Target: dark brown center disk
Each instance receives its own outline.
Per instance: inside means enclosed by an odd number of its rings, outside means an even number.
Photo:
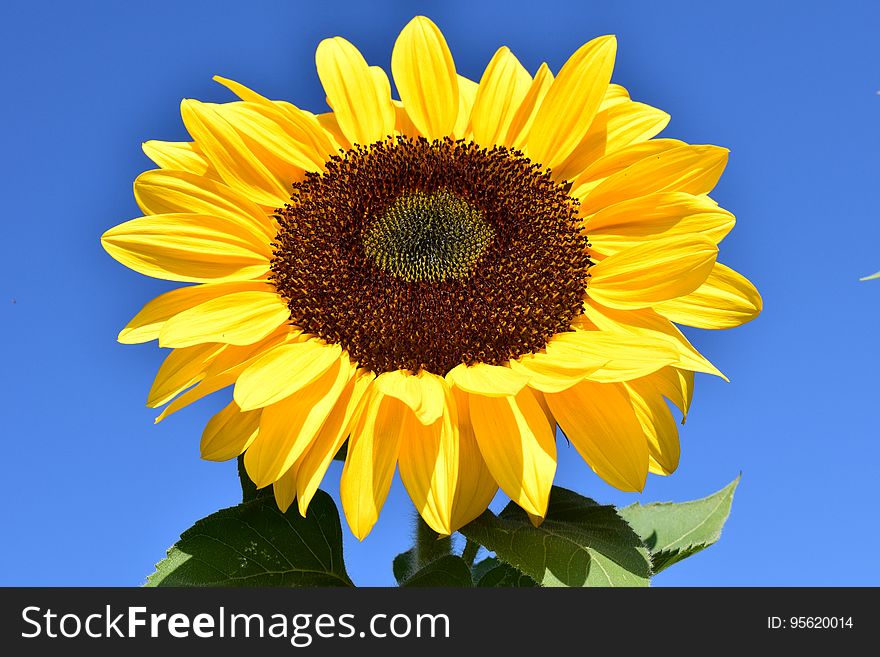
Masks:
[[[518,152],[501,147],[483,149],[471,142],[397,138],[357,147],[329,160],[324,173],[310,173],[294,185],[290,203],[277,212],[280,228],[275,243],[271,280],[289,305],[291,322],[306,332],[341,345],[360,366],[378,373],[399,369],[424,370],[443,375],[460,363],[500,363],[542,349],[550,336],[570,329],[570,321],[582,312],[590,262],[586,249],[588,244],[577,219],[577,202],[568,196],[566,187],[553,181],[549,173]]]

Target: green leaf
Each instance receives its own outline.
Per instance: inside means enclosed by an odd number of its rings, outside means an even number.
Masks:
[[[333,460],[343,462],[347,459],[348,443],[347,439],[342,445],[336,454],[334,455]]]
[[[569,490],[553,486],[546,518],[539,528],[534,527],[525,512],[511,502],[498,517],[487,511],[460,530],[466,537],[479,543],[496,554],[497,558],[512,566],[544,586],[647,586],[651,573],[648,553],[638,536],[611,506],[602,506]]]
[[[733,482],[709,497],[684,503],[657,503],[645,505],[636,504],[620,509],[620,514],[636,531],[650,551],[653,569],[656,573],[714,544],[720,537],[722,529],[729,514],[735,490],[740,480],[738,476]]]
[[[533,579],[511,566],[493,557],[489,557],[474,565],[472,569],[472,576],[476,586],[481,587],[536,587],[537,583]]]
[[[273,497],[259,497],[230,508],[224,509],[198,521],[184,533],[148,578],[147,587],[170,586],[354,586],[346,573],[343,557],[341,527],[336,507],[331,497],[319,490],[310,504],[307,516],[303,518],[293,505],[286,514],[280,512]]]
[[[397,555],[392,562],[392,569],[396,580],[400,585],[405,581],[417,570],[416,555],[415,547]]]
[[[496,558],[492,557],[488,557],[478,562],[473,564],[471,568],[472,578],[475,583],[479,582],[489,571],[497,567],[501,562]]]
[[[458,555],[444,554],[434,556],[429,562],[420,564],[417,555],[417,548],[412,548],[405,552],[398,554],[393,561],[392,565],[395,578],[401,587],[436,586],[463,587],[472,587],[473,583],[467,563]]]
[[[400,586],[405,587],[469,587],[473,586],[470,570],[464,560],[456,555],[445,555],[429,563],[400,582]],[[408,553],[404,553],[398,557]]]

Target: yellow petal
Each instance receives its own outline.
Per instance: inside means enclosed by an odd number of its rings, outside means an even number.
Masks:
[[[153,162],[162,168],[188,172],[200,176],[216,177],[217,173],[194,142],[174,142],[153,140],[142,143],[142,150]]]
[[[233,118],[244,109],[250,112],[261,114],[272,122],[292,139],[294,151],[290,156],[293,162],[298,162],[301,170],[320,170],[330,155],[335,155],[340,144],[346,140],[333,114],[316,116],[282,100],[271,100],[237,82],[215,75],[214,79],[242,99],[246,103],[231,103],[215,106],[220,114],[229,118]],[[272,166],[267,166],[276,175],[284,169],[284,149],[290,148],[291,144],[282,144],[280,152],[277,148],[272,158],[281,157],[281,163],[276,159]],[[251,136],[251,147],[260,148],[259,133],[237,124],[240,133]],[[272,140],[278,139],[277,131],[272,129]],[[287,178],[288,183],[295,178]]]
[[[469,395],[468,399],[470,419],[480,451],[490,472],[505,493],[527,512],[539,516],[545,515],[556,467],[556,453],[554,427],[550,424],[531,390],[527,388],[514,397],[485,397],[481,395]]]
[[[609,153],[593,163],[573,181],[570,196],[579,199],[583,199],[602,183],[613,175],[622,171],[636,163],[669,151],[683,147],[685,143],[679,140],[669,139],[654,139],[633,144],[614,152]],[[594,213],[595,209],[582,208],[580,214],[582,215]]]
[[[482,363],[477,363],[470,366],[462,364],[455,367],[447,373],[446,380],[457,388],[470,393],[486,396],[515,396],[526,386],[530,377],[522,371],[515,371],[510,368]]]
[[[624,103],[630,100],[629,92],[623,86],[616,84],[609,84],[605,91],[604,96],[599,108],[600,112],[608,108],[621,103]]]
[[[517,111],[520,107],[532,83],[531,76],[506,46],[496,51],[486,68],[480,81],[470,116],[473,139],[477,144],[488,147],[498,144],[502,144]]]
[[[459,95],[459,107],[456,120],[452,132],[452,137],[459,139],[472,139],[472,135],[469,128],[470,124],[470,117],[478,89],[478,83],[458,74]]]
[[[137,203],[146,214],[193,213],[225,218],[237,223],[254,234],[258,241],[265,245],[265,252],[270,258],[273,253],[269,244],[277,234],[277,227],[273,219],[262,211],[258,205],[226,185],[201,176],[179,171],[166,171],[161,169],[144,172],[134,182],[134,193]]]
[[[298,462],[295,462],[282,477],[273,483],[273,492],[277,506],[285,514],[295,499],[298,477]]]
[[[546,373],[561,379],[568,375],[571,379],[563,389],[584,378],[602,382],[612,382],[623,381],[647,375],[677,361],[678,354],[673,344],[663,336],[641,335],[628,335],[613,332],[576,330],[555,335],[548,343],[544,354],[535,354],[532,359],[522,359],[523,364],[530,368],[546,367]],[[557,392],[561,389],[541,386],[531,379],[528,385],[547,392]]]
[[[290,105],[279,107],[279,103],[274,103],[272,107],[262,107],[258,109],[277,122],[301,151],[317,168],[321,170],[332,155],[337,155],[340,147],[332,131],[325,129],[318,117],[310,113]]]
[[[305,516],[309,505],[335,455],[339,452],[351,432],[353,421],[366,392],[375,377],[370,371],[358,370],[350,381],[310,446],[298,462],[297,491],[296,495],[300,514]]]
[[[558,394],[545,394],[545,398],[561,429],[592,469],[608,483],[623,491],[642,491],[648,472],[649,455],[646,437],[624,386],[619,383],[598,383],[586,381]]]
[[[278,480],[310,446],[354,374],[354,368],[347,362],[337,359],[334,365],[312,383],[279,402],[262,409],[258,435],[245,454],[244,462],[249,476],[259,488]]]
[[[231,282],[188,286],[174,289],[157,297],[146,304],[120,332],[117,339],[122,344],[137,344],[147,342],[158,338],[161,328],[168,319],[179,313],[203,302],[235,291],[269,289],[267,283],[257,282]]]
[[[269,349],[280,343],[303,339],[298,331],[288,331],[286,326],[278,329],[266,338],[251,345],[239,346],[227,345],[208,366],[203,377],[197,385],[182,394],[171,402],[154,421],[158,423],[175,412],[211,394],[234,384],[242,372],[265,353]]]
[[[533,389],[533,394],[546,418],[551,427],[555,429],[556,423],[542,392]]]
[[[163,410],[153,421],[157,424],[172,414],[219,390],[234,384],[236,375],[228,374],[223,374],[215,376],[209,376],[206,374],[196,385],[179,395],[167,406]]]
[[[203,378],[206,370],[215,357],[223,350],[224,345],[212,344],[207,344],[180,349],[175,349],[170,352],[163,362],[155,378],[148,395],[147,406],[153,408],[162,405],[185,389],[191,386]]]
[[[690,294],[653,305],[655,310],[673,322],[705,329],[720,329],[736,327],[753,320],[762,311],[762,300],[760,294],[750,281],[734,270],[717,262],[705,282]]]
[[[320,172],[329,158],[336,150],[326,133],[314,117],[292,106],[286,112],[276,106],[244,102],[237,102],[217,106],[216,113],[230,124],[241,138],[249,152],[269,171],[273,178],[283,182],[286,190],[289,182],[301,179],[304,171]],[[289,200],[290,192],[285,191],[286,196]]]
[[[723,374],[702,355],[693,346],[673,323],[650,308],[631,310],[617,310],[605,307],[591,300],[585,307],[585,316],[602,331],[651,336],[655,338],[664,338],[670,340],[678,354],[678,359],[672,363],[677,367],[711,374],[725,378]]]
[[[417,16],[405,26],[395,43],[392,54],[392,73],[401,99],[408,115],[419,132],[429,139],[438,139],[449,135],[454,128],[459,108],[459,84],[452,56],[442,34],[435,24],[424,16]]]
[[[399,399],[414,412],[419,421],[426,425],[434,423],[443,413],[445,406],[445,394],[446,384],[443,378],[423,370],[414,375],[407,371],[396,370],[380,374],[376,379],[375,384],[382,394]]]
[[[317,115],[316,119],[325,132],[333,138],[339,147],[343,150],[347,150],[351,145],[343,133],[333,112],[328,112]],[[395,107],[395,115],[398,113]],[[372,69],[377,67],[370,67]]]
[[[241,136],[218,112],[215,106],[186,98],[181,104],[181,114],[186,128],[224,181],[261,205],[272,207],[281,207],[290,197],[285,183],[275,177],[247,146]]]
[[[411,411],[405,414],[401,431],[399,462],[401,479],[418,511],[427,524],[441,535],[450,535],[455,529],[452,525],[452,507],[458,478],[459,454],[458,416],[451,392],[447,387],[443,415],[430,425],[424,425]]]
[[[339,344],[325,344],[320,341],[313,339],[301,342],[281,344],[266,352],[240,375],[235,385],[234,398],[242,409],[247,410],[271,405],[310,385],[322,376],[342,358],[348,363],[347,354],[343,354]]]
[[[246,103],[229,103],[213,106],[221,115],[232,116],[242,108],[247,108],[251,111],[261,112],[273,121],[293,138],[309,157],[308,149],[311,148],[322,156],[335,153],[337,146],[334,142],[333,131],[326,131],[319,118],[285,101],[271,100],[238,82],[215,75],[212,79],[226,87],[242,99]],[[244,135],[248,132],[244,130],[240,130]],[[312,155],[312,159],[320,159]]]
[[[708,238],[697,236],[678,237],[674,236],[645,242],[604,259],[591,268],[587,296],[604,305],[619,308],[634,308],[645,307],[693,292],[706,280],[713,268],[719,248]]]
[[[663,237],[683,235],[702,235],[717,245],[732,228],[735,222],[735,217],[706,196],[697,196],[676,192],[660,192],[611,205],[586,218],[584,224],[593,250],[606,255],[611,255],[644,242]]]
[[[318,74],[341,129],[351,143],[366,145],[382,139],[394,132],[395,115],[390,94],[380,93],[380,89],[374,82],[373,76],[367,63],[356,47],[340,36],[322,40],[316,51],[316,62]]]
[[[393,103],[395,107],[396,119],[396,131],[401,134],[413,138],[421,137],[419,130],[417,129],[408,115],[402,103],[395,100]]]
[[[227,110],[242,107],[254,108],[257,104],[264,110],[268,110],[268,115],[286,131],[293,135],[309,135],[310,138],[296,140],[306,143],[310,143],[314,140],[319,141],[322,149],[331,148],[328,152],[333,153],[335,148],[329,145],[334,140],[328,139],[328,135],[318,128],[319,124],[315,116],[300,109],[288,102],[284,101],[271,100],[242,84],[230,79],[215,75],[212,79],[236,94],[245,104],[227,103],[213,106],[223,115]],[[300,127],[292,128],[290,121]],[[308,125],[301,125],[304,120]]]
[[[630,396],[630,402],[643,429],[649,451],[649,470],[657,474],[670,475],[678,466],[680,455],[680,448],[676,423],[662,395],[649,377],[623,384]]]
[[[545,351],[523,356],[519,359],[510,362],[511,369],[528,377],[528,385],[533,391],[552,392],[559,392],[568,388],[584,379],[588,374],[597,370],[607,363],[607,357],[601,360],[593,359],[584,359],[565,351],[549,353]]]
[[[582,212],[589,213],[618,202],[657,192],[670,191],[683,192],[696,195],[705,194],[712,190],[723,172],[728,158],[728,150],[717,146],[709,145],[685,145],[677,148],[662,151],[653,156],[641,159],[623,170],[610,176],[582,198]]]
[[[376,89],[376,93],[380,98],[384,97],[388,97],[392,109],[396,116],[396,111],[394,107],[394,102],[391,98],[391,84],[387,74],[381,66],[371,65],[369,69],[372,82]]]
[[[257,109],[277,123],[298,145],[309,158],[316,163],[323,158],[325,162],[329,157],[338,153],[341,144],[345,142],[348,147],[346,138],[339,128],[337,119],[327,124],[335,129],[328,129],[319,116],[283,101],[271,101]]]
[[[378,517],[389,491],[399,452],[402,419],[408,411],[405,405],[397,399],[383,395],[376,385],[371,385],[364,405],[360,412],[350,435],[347,454],[340,483],[340,498],[347,521],[352,532],[359,540],[363,540],[370,532]]]
[[[226,280],[245,280],[263,275],[270,269],[266,242],[259,240],[239,222],[231,219],[197,214],[179,214],[175,213],[141,217],[118,225],[105,232],[101,238],[102,245],[109,255],[130,269],[151,277],[184,282],[220,282]]]
[[[244,452],[257,436],[260,418],[260,411],[248,411],[242,412],[233,400],[209,421],[202,434],[200,449],[202,458],[211,461],[224,461],[235,458]]]
[[[552,169],[568,157],[587,132],[603,98],[612,73],[616,51],[616,39],[612,36],[603,36],[588,42],[573,54],[559,72],[539,107],[530,131],[526,148],[530,159]]]
[[[682,425],[685,422],[693,396],[694,388],[694,372],[673,367],[666,367],[649,376],[645,380],[650,382],[658,392],[671,401],[683,414]]]
[[[213,342],[236,345],[249,345],[267,336],[289,319],[289,308],[277,293],[268,291],[242,291],[209,300],[178,314],[166,322],[159,333],[159,346],[180,347]]]
[[[260,103],[273,103],[269,99],[254,91],[239,82],[217,75],[213,75],[212,80],[222,85],[231,91],[244,101]]]
[[[526,142],[538,110],[552,84],[554,77],[548,66],[542,62],[522,101],[516,110],[512,119],[505,138],[503,144],[510,147],[521,148]]]
[[[278,181],[286,190],[286,195],[290,197],[289,182],[303,179],[305,171],[321,171],[326,154],[314,155],[301,143],[289,135],[278,122],[287,120],[285,115],[276,108],[244,102],[234,102],[215,106],[215,113],[232,127],[254,159],[268,171],[271,177]],[[266,211],[271,212],[281,204],[280,200],[271,206],[261,205]],[[266,115],[275,112],[271,117]],[[264,205],[266,200],[261,201]]]
[[[479,449],[470,417],[467,393],[454,389],[452,390],[458,414],[458,433],[459,437],[458,454],[459,461],[457,482],[451,512],[451,529],[455,531],[471,521],[484,512],[498,491],[498,484],[492,476]]]
[[[598,112],[585,135],[569,156],[554,169],[553,173],[555,180],[571,180],[604,155],[621,149],[631,144],[641,142],[653,137],[666,127],[670,118],[668,114],[656,108],[641,103],[631,102],[621,102]]]

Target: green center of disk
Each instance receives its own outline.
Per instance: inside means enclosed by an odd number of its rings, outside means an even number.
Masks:
[[[383,270],[406,281],[436,281],[464,277],[469,273],[491,243],[496,231],[484,218],[482,213],[457,196],[444,189],[429,193],[413,192],[397,197],[382,216],[376,218],[363,233],[364,252]]]

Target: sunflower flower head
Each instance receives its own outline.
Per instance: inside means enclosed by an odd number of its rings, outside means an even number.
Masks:
[[[342,506],[354,535],[364,539],[378,518],[396,469],[426,524],[448,535],[480,514],[500,489],[538,521],[545,515],[557,464],[556,425],[595,472],[608,483],[624,491],[641,491],[649,473],[670,474],[680,459],[677,428],[667,400],[687,414],[695,371],[721,375],[686,339],[675,324],[715,329],[741,325],[761,312],[760,295],[743,276],[716,261],[719,243],[734,225],[734,217],[708,197],[727,161],[726,149],[654,137],[668,124],[668,114],[636,101],[611,79],[617,43],[612,35],[593,39],[575,52],[555,76],[545,64],[532,76],[505,46],[497,50],[477,83],[459,75],[441,31],[427,18],[415,17],[395,42],[390,66],[399,99],[393,98],[388,75],[340,36],[320,42],[316,67],[332,111],[316,115],[283,101],[272,101],[238,83],[216,77],[241,99],[220,105],[184,99],[180,112],[192,142],[146,142],[143,149],[159,167],[137,177],[134,196],[145,215],[110,229],[101,237],[105,250],[126,267],[156,278],[188,283],[149,302],[119,334],[121,343],[157,342],[170,350],[148,395],[149,406],[167,405],[156,421],[211,393],[232,386],[232,401],[208,422],[200,443],[203,458],[223,461],[243,454],[247,473],[259,488],[272,485],[279,508],[306,511],[335,454],[348,445],[340,486]]]

